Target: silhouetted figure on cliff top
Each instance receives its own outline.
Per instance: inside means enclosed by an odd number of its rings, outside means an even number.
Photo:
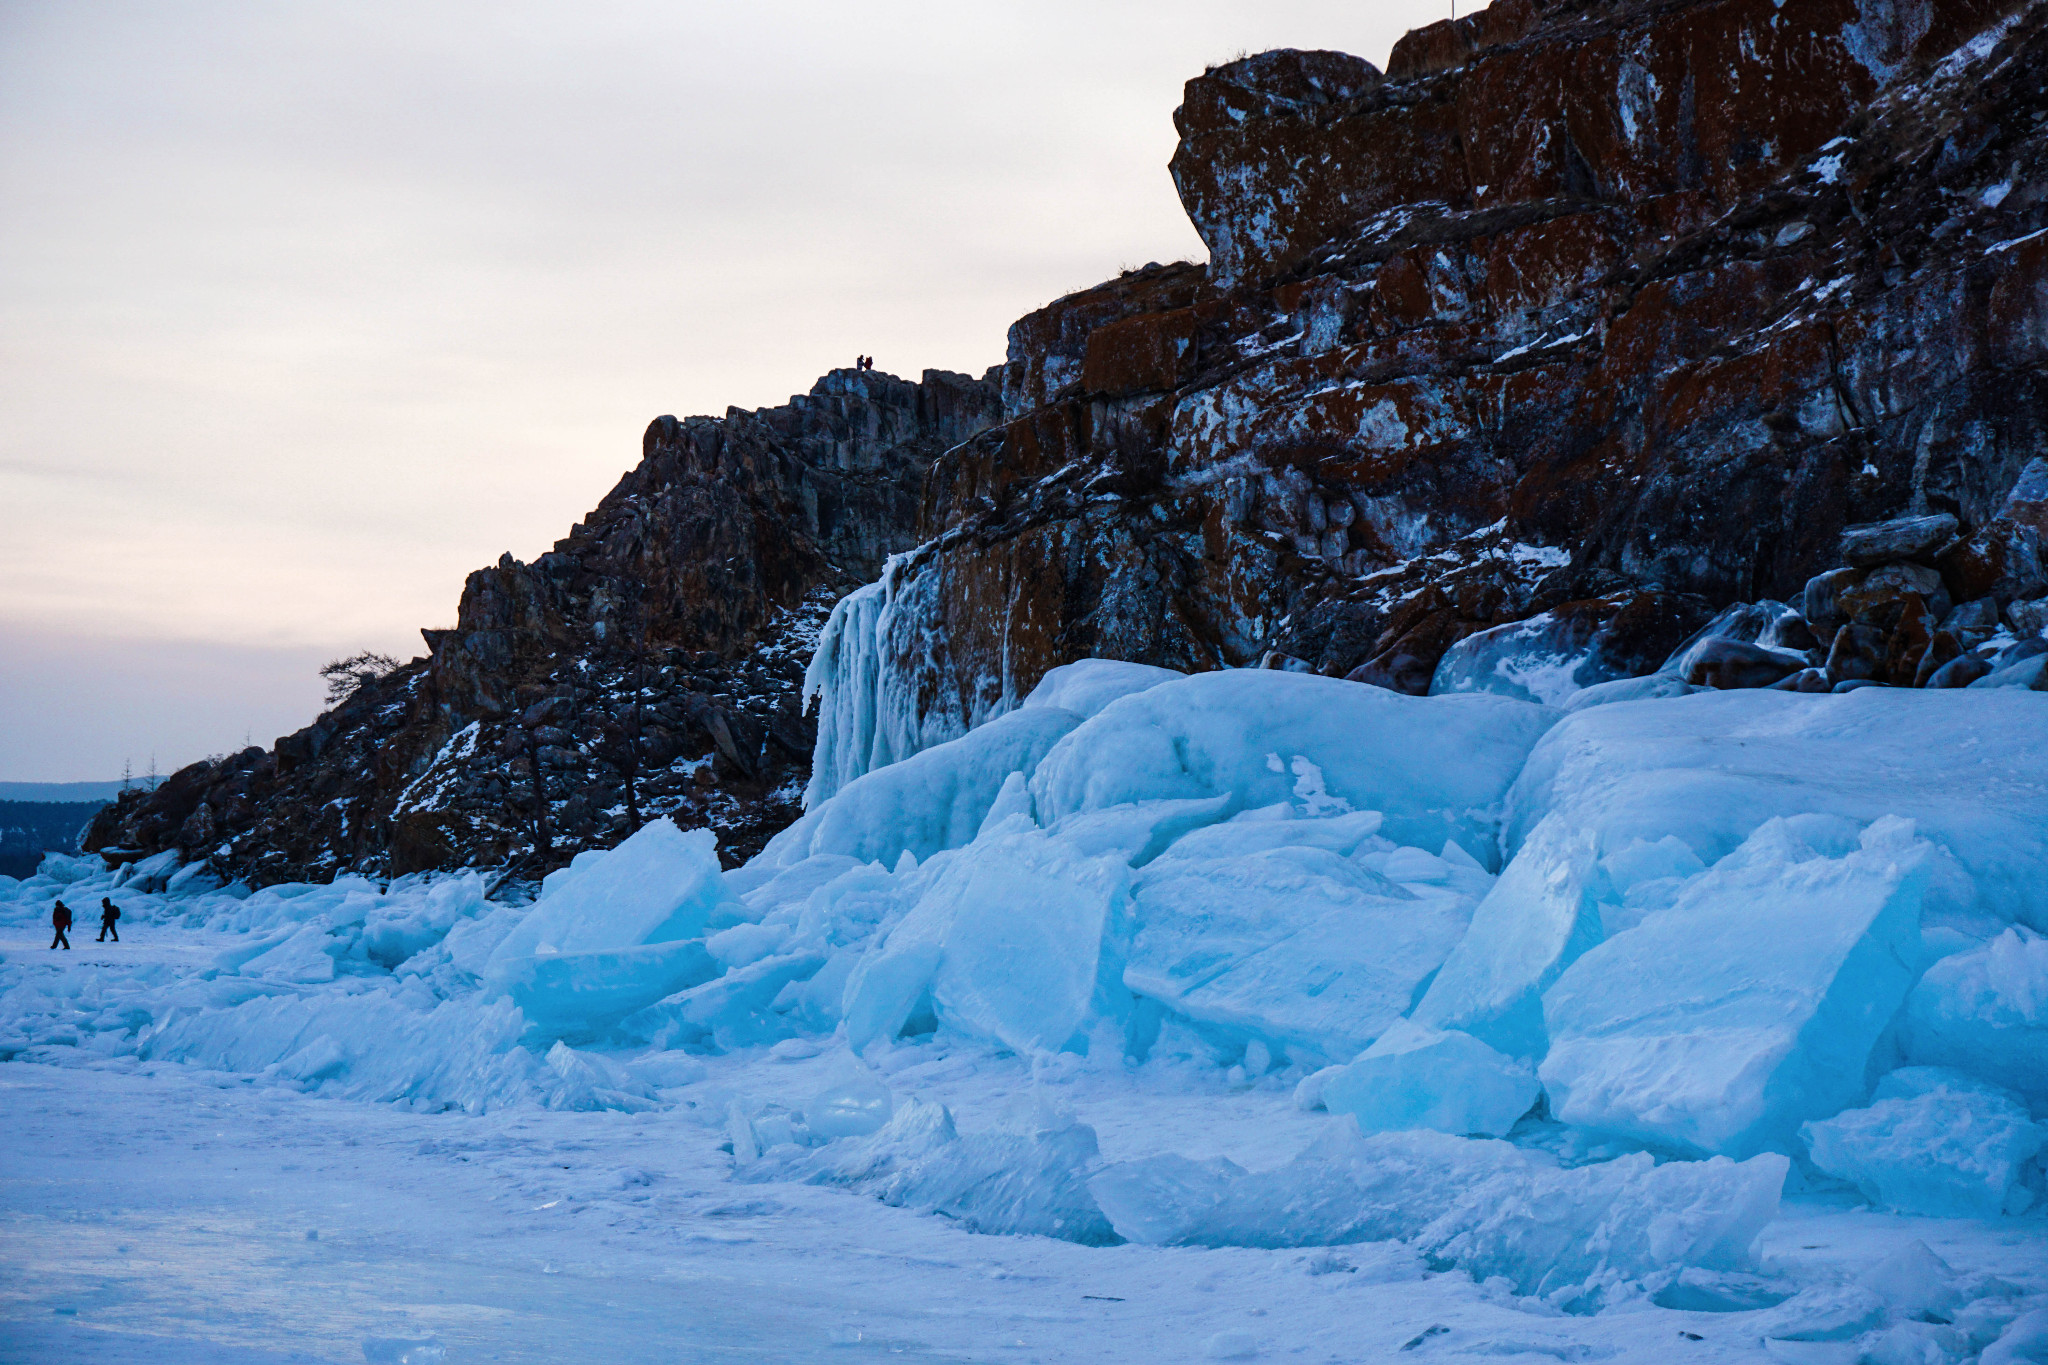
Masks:
[[[114,942],[119,943],[119,938],[116,923],[121,916],[121,910],[112,903],[110,898],[103,897],[100,935],[96,941],[105,942],[110,934]]]
[[[61,945],[66,950],[70,950],[71,946],[68,941],[67,932],[73,921],[72,911],[59,899],[54,903],[51,918],[55,932],[51,946],[52,951]]]

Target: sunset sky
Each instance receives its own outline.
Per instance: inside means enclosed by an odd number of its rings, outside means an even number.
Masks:
[[[363,648],[419,654],[418,627],[451,624],[464,574],[507,551],[530,560],[566,531],[633,462],[650,417],[779,404],[858,352],[907,377],[928,366],[977,372],[1003,359],[1005,328],[1018,315],[1127,266],[1202,256],[1166,173],[1181,83],[1208,64],[1279,46],[1344,48],[1381,64],[1400,31],[1448,15],[1448,4],[1348,2],[851,4],[101,3],[97,0],[0,0],[0,780],[96,780],[274,740],[318,713],[320,662]]]

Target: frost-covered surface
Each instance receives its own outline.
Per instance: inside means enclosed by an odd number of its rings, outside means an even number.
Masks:
[[[1710,694],[1612,702],[1565,712],[1490,694],[1416,698],[1280,670],[1173,677],[1084,668],[969,734],[852,778],[743,870],[720,872],[706,836],[659,823],[550,877],[535,901],[493,901],[476,875],[224,889],[160,859],[107,874],[95,860],[52,859],[32,881],[0,887],[0,1082],[11,1085],[9,1320],[68,1351],[92,1325],[336,1354],[334,1316],[299,1331],[283,1286],[300,1272],[371,1283],[410,1256],[441,1258],[372,1338],[425,1334],[506,1358],[548,1358],[507,1323],[583,1313],[565,1294],[506,1287],[551,1265],[649,1322],[726,1322],[748,1348],[804,1359],[840,1340],[888,1352],[1078,1360],[1310,1353],[1308,1359],[1417,1358],[1967,1360],[2048,1302],[2040,880],[2048,864],[2048,702],[2028,691]],[[201,1153],[176,1156],[203,1112],[264,1189],[311,1208],[367,1174],[278,1155],[358,1140],[393,1189],[435,1190],[415,1208],[355,1196],[335,1204],[357,1272],[301,1245],[244,1273],[279,1285],[264,1317],[226,1328],[76,1287],[121,1271],[45,1269],[35,1258],[86,1205],[35,1179],[39,1153],[87,1180],[93,1151],[170,1162],[154,1214],[101,1213],[126,1246],[166,1247],[220,1222],[249,1244],[282,1225]],[[124,943],[43,949],[54,897],[88,919],[104,894],[122,904]],[[441,1313],[421,1295],[445,1282],[502,1316]],[[171,1168],[213,1173],[184,1190]]]

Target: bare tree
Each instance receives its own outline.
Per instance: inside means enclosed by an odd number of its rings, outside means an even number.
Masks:
[[[400,666],[395,658],[372,651],[365,651],[356,655],[332,661],[318,671],[327,684],[329,709],[347,701],[363,687],[384,677]]]

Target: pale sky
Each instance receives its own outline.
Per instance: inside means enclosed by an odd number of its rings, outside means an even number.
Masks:
[[[909,378],[929,366],[977,373],[1003,358],[1007,324],[1050,299],[1148,261],[1203,258],[1166,173],[1182,83],[1207,65],[1275,46],[1343,48],[1381,64],[1401,31],[1448,15],[1448,2],[1276,0],[1259,3],[604,3],[0,0],[0,780],[96,780],[270,741],[318,714],[320,662],[367,647],[412,658],[423,626],[452,625],[463,576],[504,553],[541,554],[631,466],[650,418],[779,404],[858,352]]]

